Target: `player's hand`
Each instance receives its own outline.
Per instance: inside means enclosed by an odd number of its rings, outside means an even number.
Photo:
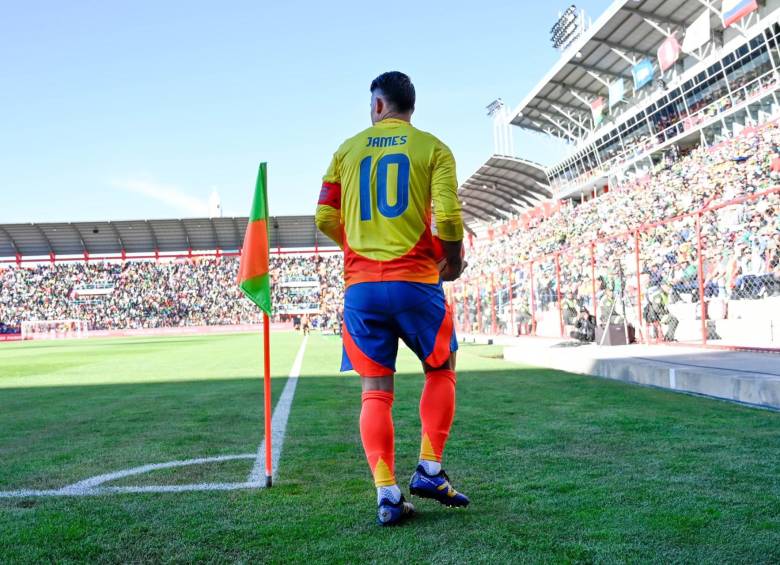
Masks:
[[[444,282],[449,282],[457,280],[466,268],[468,266],[468,262],[460,260],[456,261],[452,261],[448,260],[445,266],[440,273],[441,280]]]

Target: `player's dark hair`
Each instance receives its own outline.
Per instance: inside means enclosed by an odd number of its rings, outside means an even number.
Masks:
[[[397,71],[390,71],[380,75],[373,80],[370,87],[372,94],[376,90],[380,90],[383,96],[396,112],[403,113],[414,110],[416,97],[415,89],[409,77],[404,73]]]

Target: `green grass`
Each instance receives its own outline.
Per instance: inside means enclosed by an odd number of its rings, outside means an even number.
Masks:
[[[292,410],[277,484],[271,490],[156,494],[130,494],[75,498],[0,499],[0,563],[55,561],[366,562],[752,562],[780,562],[780,414],[716,401],[536,368],[513,366],[495,357],[496,348],[464,346],[459,357],[458,408],[445,462],[455,485],[473,499],[468,510],[446,510],[429,501],[416,501],[420,515],[403,527],[384,529],[374,526],[375,496],[358,437],[359,378],[337,374],[341,346],[337,338],[314,335],[310,340]],[[152,462],[255,451],[262,433],[259,337],[250,335],[5,344],[0,349],[0,490],[57,487],[97,474]],[[397,472],[403,484],[415,465],[419,435],[417,404],[423,380],[409,351],[402,351],[396,387]],[[251,460],[154,472],[115,483],[128,485],[245,480]],[[279,395],[301,339],[295,334],[275,334],[273,349],[274,395]]]

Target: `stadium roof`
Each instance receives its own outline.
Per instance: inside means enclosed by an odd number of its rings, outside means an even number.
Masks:
[[[241,247],[247,222],[247,217],[208,218],[46,223],[0,224],[0,257],[30,256],[69,255],[98,255],[121,254],[122,250],[129,254],[138,253],[201,251],[211,250],[236,251]],[[278,216],[270,218],[270,247],[275,248],[299,248],[328,247],[336,245],[317,231],[312,215],[299,216]]]
[[[655,61],[658,47],[667,38],[658,28],[674,31],[687,28],[706,8],[699,0],[619,0],[611,5],[608,9],[566,52],[541,81],[513,112],[511,123],[520,127],[546,133],[572,141],[587,137],[592,127],[591,111],[588,102],[598,97],[607,95],[607,84],[622,76],[628,92],[633,84],[630,60],[637,61],[647,57]],[[711,27],[717,29],[720,24],[712,25],[719,18],[710,11]]]
[[[543,167],[537,163],[513,157],[494,155],[461,185],[459,192],[463,207],[465,221],[482,220],[505,219],[507,215],[516,215],[521,209],[533,208],[552,196]]]

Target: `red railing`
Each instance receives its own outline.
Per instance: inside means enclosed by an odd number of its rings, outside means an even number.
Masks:
[[[482,276],[467,277],[449,285],[448,292],[459,332],[493,335],[568,337],[589,326],[579,320],[592,315],[591,324],[603,329],[608,323],[624,327],[627,338],[640,343],[677,343],[780,352],[780,186],[763,192],[705,206],[701,209],[550,253],[510,266],[499,267]]]

